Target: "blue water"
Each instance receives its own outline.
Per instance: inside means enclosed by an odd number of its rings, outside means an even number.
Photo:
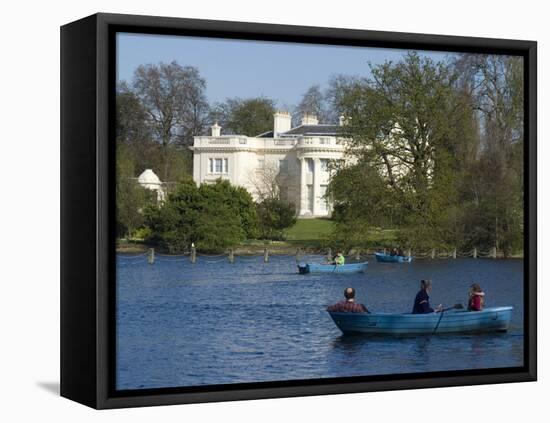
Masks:
[[[467,369],[478,369],[523,366],[523,260],[459,259],[418,260],[410,264],[376,263],[372,258],[366,273],[349,275],[339,274],[298,275],[293,257],[273,257],[265,265],[261,258],[236,258],[235,263],[198,261],[194,266],[187,260],[158,258],[154,265],[148,265],[145,258],[119,258],[117,264],[117,389],[157,388],[352,376],[377,375]],[[353,286],[357,292],[357,299],[372,311],[409,312],[421,278],[433,280],[432,305],[466,303],[468,287],[474,281],[480,283],[486,294],[486,306],[513,305],[514,309],[511,331],[504,333],[469,335],[444,335],[396,338],[386,337],[343,336],[324,310],[327,305],[341,299],[344,287]]]

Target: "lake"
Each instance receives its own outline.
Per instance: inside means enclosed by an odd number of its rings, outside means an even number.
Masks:
[[[233,265],[225,259],[199,257],[193,265],[187,258],[177,259],[158,256],[153,266],[148,264],[145,257],[117,256],[117,307],[116,311],[117,353],[116,386],[118,390],[339,377],[523,366],[523,259],[452,259],[418,260],[408,264],[378,263],[371,257],[366,273],[348,275],[338,274],[298,275],[294,256],[272,256],[267,264],[262,257],[236,257]],[[420,279],[432,279],[431,306],[467,303],[468,286],[477,281],[486,293],[485,307],[508,305],[514,306],[511,329],[507,333],[402,337],[343,336],[325,310],[326,306],[343,298],[343,290],[349,286],[355,287],[357,300],[375,312],[410,312]],[[323,256],[310,257],[311,261],[322,261]]]

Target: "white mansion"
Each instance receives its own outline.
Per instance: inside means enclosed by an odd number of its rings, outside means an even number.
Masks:
[[[300,125],[291,129],[291,115],[286,112],[277,112],[274,116],[274,130],[252,137],[237,135],[221,135],[221,127],[216,123],[211,128],[211,136],[194,136],[193,155],[193,179],[198,184],[212,182],[219,178],[230,180],[232,184],[244,187],[257,199],[262,195],[261,191],[271,183],[265,179],[276,178],[282,197],[295,204],[299,216],[303,217],[326,216],[330,215],[330,205],[324,197],[329,181],[328,160],[343,159],[345,146],[342,139],[337,136],[338,125],[324,125],[319,123],[316,117],[309,115],[304,115]],[[342,117],[339,125],[344,123]]]

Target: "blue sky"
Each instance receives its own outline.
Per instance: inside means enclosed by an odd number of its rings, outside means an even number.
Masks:
[[[303,93],[313,84],[320,84],[322,88],[326,87],[331,75],[337,74],[354,75],[369,75],[368,61],[377,64],[390,60],[398,60],[407,52],[403,50],[357,47],[351,47],[224,39],[120,33],[117,37],[117,76],[119,80],[131,81],[135,68],[141,64],[177,61],[180,65],[191,65],[197,67],[207,82],[207,97],[210,102],[220,102],[229,97],[249,97],[264,96],[276,100],[278,107],[288,107],[298,103]],[[447,54],[438,52],[421,52],[437,60],[443,60]]]

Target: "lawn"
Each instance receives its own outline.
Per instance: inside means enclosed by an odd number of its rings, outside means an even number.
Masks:
[[[305,244],[310,243],[315,245],[320,241],[329,237],[333,229],[333,223],[330,219],[316,218],[310,219],[298,219],[296,224],[287,231],[287,241],[291,243]]]

